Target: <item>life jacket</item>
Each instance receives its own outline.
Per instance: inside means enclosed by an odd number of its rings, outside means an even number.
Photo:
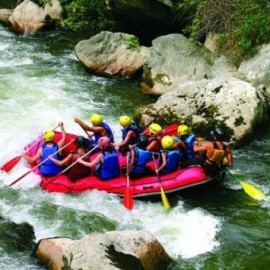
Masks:
[[[114,137],[111,129],[109,125],[108,124],[103,122],[101,125],[106,131],[112,143],[114,142]],[[95,141],[96,146],[98,142],[98,140],[101,136],[102,137],[100,133],[94,133]]]
[[[123,141],[126,137],[129,131],[134,131],[136,135],[136,136],[130,139],[129,144],[133,145],[137,143],[138,141],[139,136],[141,132],[140,131],[139,127],[136,124],[132,123],[130,125],[122,129],[122,139]]]
[[[87,176],[91,174],[91,168],[82,164],[78,162],[77,162],[70,168],[69,175],[68,175],[71,180],[71,181],[75,181],[82,178]],[[80,156],[76,155],[76,158],[74,154],[74,157],[72,158],[72,162],[75,162],[79,157]],[[82,159],[87,162],[89,161],[89,156],[86,156]]]
[[[42,163],[45,159],[46,160],[42,165],[41,163],[40,170],[41,174],[46,175],[54,175],[58,174],[61,170],[61,166],[58,165],[48,158],[51,154],[55,159],[60,160],[60,157],[58,153],[54,155],[53,154],[58,151],[58,146],[55,142],[52,147],[48,147],[45,143],[42,147],[42,152],[41,161]]]
[[[145,173],[145,167],[148,162],[151,161],[152,157],[152,156],[150,151],[141,149],[135,146],[134,145],[133,149],[135,152],[135,161],[134,166],[132,170],[134,173],[141,174]]]
[[[215,164],[223,164],[223,160],[225,156],[226,149],[226,145],[224,144],[223,143],[222,149],[219,149],[216,142],[213,142],[214,150],[213,156],[211,158],[207,157],[207,161],[210,161],[210,163]]]
[[[95,169],[100,171],[99,176],[101,179],[106,180],[114,178],[119,176],[121,171],[120,172],[119,160],[117,151],[113,150],[112,152],[104,151],[101,152],[104,160],[103,163],[99,164],[99,166]]]
[[[184,153],[183,154],[185,160],[190,160],[194,158],[195,157],[195,153],[193,149],[193,145],[196,139],[195,135],[192,133],[190,133],[184,140],[179,137],[176,137],[176,141],[181,141],[185,144],[186,148],[180,150]]]
[[[180,158],[181,160],[181,155],[179,151],[175,150],[161,150],[166,153],[166,165],[162,170],[161,172],[164,174],[168,174],[172,172],[177,169],[177,168],[179,164]],[[161,160],[160,163],[162,162]]]

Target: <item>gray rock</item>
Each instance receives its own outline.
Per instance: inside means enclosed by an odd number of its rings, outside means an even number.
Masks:
[[[255,87],[258,87],[262,85],[266,88],[266,92],[269,98],[270,96],[270,44],[267,44],[262,46],[254,57],[248,60],[243,62],[239,67],[239,71],[243,73],[246,77],[246,79],[252,83]]]
[[[241,78],[242,76],[232,64],[228,62],[225,57],[216,58],[210,51],[198,43],[192,43],[181,34],[171,34],[166,36],[162,36],[154,40],[152,46],[150,49],[150,55],[149,59],[144,67],[144,71],[142,81],[142,89],[144,93],[154,95],[161,95],[170,91],[177,89],[180,84],[193,80],[212,79],[221,76],[224,78]]]
[[[149,57],[149,51],[147,47],[139,46],[137,38],[135,36],[123,33],[115,33],[104,31],[87,40],[83,40],[78,43],[75,48],[75,51],[78,58],[89,70],[97,74],[107,77],[122,77],[129,78],[136,74],[142,67]]]
[[[32,2],[28,0],[25,0],[17,6],[14,10],[12,15],[9,17],[9,21],[13,30],[20,33],[33,33],[49,25],[54,21],[60,19],[60,15],[62,11],[61,5],[58,0],[53,0],[51,4],[46,4],[45,9]]]
[[[102,234],[90,234],[77,241],[66,238],[44,239],[38,243],[35,254],[37,258],[46,263],[50,269],[58,270],[63,269],[79,269],[83,270],[90,269],[101,269],[105,270],[122,269],[133,269],[144,270],[167,269],[172,260],[161,245],[159,243],[151,234],[145,231],[113,231]]]
[[[13,11],[14,10],[8,9],[0,9],[0,23],[2,23],[6,25],[10,24],[9,23],[9,17],[12,15]]]
[[[205,129],[209,131],[214,125],[219,124],[226,127],[231,136],[231,140],[237,143],[242,141],[251,135],[255,125],[262,122],[266,116],[267,106],[265,97],[253,87],[250,83],[237,79],[217,79],[190,81],[179,85],[176,90],[167,93],[161,96],[154,105],[152,104],[141,109],[142,119],[142,124],[147,125],[158,117],[170,115],[175,115],[178,119],[187,120],[192,123],[192,127],[196,130]]]

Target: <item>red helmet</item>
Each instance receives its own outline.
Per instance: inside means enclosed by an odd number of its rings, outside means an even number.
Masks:
[[[101,137],[98,139],[98,145],[101,147],[105,147],[106,148],[111,142],[109,137],[105,136]]]

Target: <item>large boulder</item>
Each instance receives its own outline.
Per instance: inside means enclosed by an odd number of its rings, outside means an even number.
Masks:
[[[14,10],[8,9],[0,9],[0,23],[7,25],[9,24],[9,17],[12,15],[13,11]]]
[[[252,58],[248,60],[243,62],[239,67],[240,72],[241,72],[246,76],[247,80],[251,82],[255,87],[264,86],[266,90],[268,97],[270,97],[270,44],[266,44],[268,45],[264,45],[259,49],[257,54]]]
[[[45,27],[52,25],[55,21],[60,19],[62,10],[61,6],[58,0],[52,0],[51,4],[46,4],[45,8],[41,7],[34,3],[29,0],[26,0],[21,3],[14,9],[13,14],[9,17],[9,21],[13,30],[20,33],[33,33]]]
[[[204,79],[205,80],[191,81],[179,85],[176,90],[167,93],[161,96],[154,105],[152,104],[140,109],[140,113],[142,118],[142,125],[147,126],[151,121],[156,121],[160,122],[164,119],[172,118],[190,123],[194,131],[199,135],[207,135],[214,126],[219,125],[223,127],[231,137],[231,141],[238,143],[243,141],[251,135],[254,127],[266,118],[268,106],[264,95],[256,90],[250,83],[237,79],[214,79],[210,80]]]
[[[191,80],[201,80],[205,78],[210,79],[220,77],[229,79],[234,77],[241,78],[242,76],[232,64],[228,62],[224,56],[217,57],[207,49],[198,43],[193,43],[181,34],[171,34],[166,36],[162,36],[153,40],[152,45],[150,48],[150,56],[145,66],[142,81],[142,89],[144,93],[154,95],[161,95],[170,91],[178,89],[179,85]]]
[[[83,40],[78,43],[75,48],[75,51],[78,58],[84,65],[87,68],[91,71],[102,76],[111,77],[124,77],[126,78],[134,76],[138,71],[142,70],[142,67],[149,57],[149,52],[148,48],[139,45],[138,40],[135,36],[123,33],[115,33],[104,31],[87,40]]]
[[[122,269],[150,270],[167,269],[172,260],[157,240],[149,233],[145,231],[113,231],[100,234],[95,233],[86,236],[79,240],[73,240],[66,238],[53,238],[40,240],[37,245],[35,253],[36,257],[47,264],[47,266],[54,270],[67,269],[101,269],[105,270]]]

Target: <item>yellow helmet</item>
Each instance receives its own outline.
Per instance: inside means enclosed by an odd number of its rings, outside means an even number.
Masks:
[[[43,137],[46,143],[47,142],[54,141],[55,135],[54,131],[50,130],[49,130],[45,132]]]
[[[162,130],[162,128],[159,124],[153,123],[149,126],[149,131],[151,135],[154,135],[160,133]]]
[[[132,121],[130,117],[125,115],[123,116],[122,116],[119,118],[119,122],[121,126],[126,127],[124,126],[129,126],[130,125]]]
[[[179,136],[180,134],[180,136],[183,135],[187,135],[189,132],[190,131],[188,126],[186,125],[182,125],[184,124],[180,125],[179,124],[177,131]]]
[[[95,114],[91,115],[89,119],[92,124],[95,125],[99,125],[103,123],[104,117],[102,115],[98,114]]]
[[[172,149],[174,144],[174,141],[173,137],[167,135],[163,137],[161,141],[161,142],[163,149]]]

